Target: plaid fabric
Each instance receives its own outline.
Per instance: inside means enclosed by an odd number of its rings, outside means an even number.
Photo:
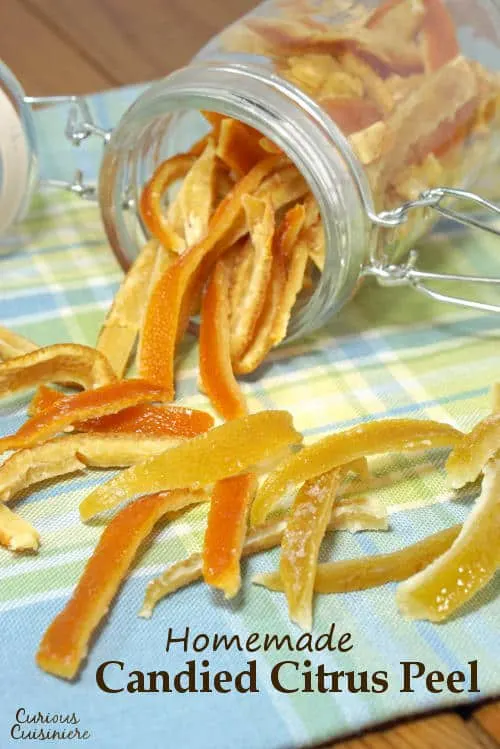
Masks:
[[[354,648],[348,653],[228,652],[184,653],[180,647],[164,652],[169,626],[179,637],[188,625],[193,632],[247,635],[251,632],[299,634],[288,622],[283,597],[251,585],[252,573],[276,568],[278,552],[264,553],[244,564],[243,593],[231,604],[199,583],[160,603],[151,621],[136,618],[146,582],[169,563],[200,549],[206,512],[198,507],[159,531],[141,555],[97,639],[79,680],[70,686],[39,671],[33,658],[42,633],[67,599],[103,528],[100,524],[80,524],[77,504],[110,473],[96,471],[43,485],[16,501],[15,508],[41,531],[43,544],[37,556],[14,556],[0,550],[0,623],[3,641],[0,653],[0,746],[19,745],[9,735],[18,707],[30,712],[75,713],[92,735],[85,745],[105,749],[146,743],[150,746],[276,748],[298,746],[323,741],[400,716],[495,695],[499,692],[498,661],[498,577],[462,612],[445,625],[402,621],[396,610],[393,585],[355,594],[318,597],[315,609],[315,634],[326,632],[334,621],[339,632],[352,632]],[[296,425],[310,441],[332,431],[377,417],[416,417],[442,420],[467,430],[490,410],[490,385],[498,378],[500,318],[437,304],[407,289],[384,289],[368,281],[355,300],[320,333],[272,352],[267,365],[243,383],[252,409],[283,408],[292,411]],[[13,251],[1,259],[0,322],[42,344],[69,341],[94,344],[101,321],[121,278],[121,271],[107,247],[96,207],[69,195],[45,191],[37,195],[27,219],[16,234],[3,239],[2,249]],[[441,453],[416,459],[384,458],[373,463],[382,485],[377,494],[391,510],[391,532],[330,535],[322,550],[321,559],[344,558],[394,550],[467,517],[471,496],[452,497],[444,487]],[[250,659],[257,658],[258,694],[104,694],[96,687],[95,670],[105,660],[124,661],[125,671],[163,669],[177,673],[189,659],[207,657],[213,670],[241,671]],[[385,694],[280,693],[270,685],[270,672],[275,662],[297,660],[300,669],[289,667],[287,687],[303,689],[300,675],[306,658],[333,671],[388,671],[391,688]],[[423,259],[429,269],[488,274],[498,267],[498,241],[479,232],[466,236],[447,227],[422,246]],[[429,694],[419,680],[412,695],[400,693],[400,662],[411,659],[448,673],[478,660],[480,694]],[[70,153],[61,143],[64,113],[56,109],[39,116],[42,174],[63,178],[78,163],[90,177],[95,174],[99,151]],[[206,399],[197,392],[196,347],[192,340],[184,345],[179,377],[180,402],[207,408]],[[98,120],[109,127],[138,92],[126,90],[92,98]],[[27,396],[0,403],[0,425],[3,434],[13,432],[25,419]],[[383,486],[388,473],[396,480]]]

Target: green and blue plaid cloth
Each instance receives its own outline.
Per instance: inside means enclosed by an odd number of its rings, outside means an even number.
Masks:
[[[109,472],[95,471],[42,485],[17,499],[13,507],[40,531],[43,543],[37,556],[15,555],[0,550],[0,748],[21,744],[10,736],[19,707],[30,713],[75,714],[91,734],[85,745],[101,749],[146,745],[152,747],[274,749],[314,744],[407,715],[488,697],[500,693],[498,628],[500,605],[498,577],[455,617],[443,625],[403,621],[396,608],[393,585],[353,594],[317,597],[314,633],[327,632],[334,621],[338,632],[351,632],[354,646],[349,652],[185,652],[178,646],[165,653],[169,627],[179,637],[189,625],[192,634],[300,634],[289,622],[283,597],[251,584],[252,574],[277,567],[278,551],[263,553],[243,564],[243,590],[232,603],[198,583],[161,602],[149,622],[137,617],[147,581],[172,562],[201,549],[206,511],[199,507],[159,530],[140,556],[98,636],[79,679],[71,685],[39,671],[33,659],[43,631],[68,598],[101,533],[102,525],[80,523],[77,506],[91,488],[110,476]],[[353,302],[320,333],[274,351],[260,371],[243,382],[252,409],[288,408],[308,441],[367,420],[388,416],[441,419],[467,431],[491,410],[490,385],[500,377],[500,317],[438,304],[405,288],[387,289],[368,281]],[[65,193],[44,190],[38,194],[24,223],[1,244],[9,253],[0,259],[0,322],[43,345],[71,341],[93,345],[103,317],[123,275],[107,245],[96,206]],[[441,452],[417,458],[388,457],[374,462],[374,470],[381,478],[376,494],[391,510],[390,532],[331,533],[322,550],[321,560],[348,558],[394,550],[466,518],[473,496],[453,497],[445,487]],[[248,660],[257,659],[258,693],[199,693],[105,694],[96,685],[96,668],[106,660],[123,661],[125,671],[166,670],[174,674],[192,659],[208,659],[212,670],[242,671]],[[466,234],[448,226],[421,245],[426,268],[485,275],[499,272],[500,241],[481,232]],[[65,178],[79,165],[90,178],[96,176],[99,148],[73,151],[63,143],[64,110],[55,108],[38,115],[42,176]],[[304,693],[300,676],[305,658],[331,671],[387,671],[391,687],[386,693]],[[430,694],[419,680],[413,693],[400,693],[400,661],[422,661],[429,670],[451,671],[467,669],[468,661],[478,661],[479,694]],[[179,397],[181,403],[206,408],[206,398],[197,391],[197,348],[193,338],[183,345],[179,376]],[[108,128],[137,94],[136,88],[91,97],[96,119]],[[13,432],[26,418],[27,395],[0,403],[1,434]],[[270,684],[272,666],[283,659],[299,662],[287,670],[287,686],[298,692],[281,693]],[[114,674],[114,684],[122,687],[125,679]]]

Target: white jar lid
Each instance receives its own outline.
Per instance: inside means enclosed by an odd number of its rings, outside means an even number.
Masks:
[[[29,187],[30,148],[21,117],[6,92],[0,87],[0,233],[6,230],[14,221],[19,219]]]

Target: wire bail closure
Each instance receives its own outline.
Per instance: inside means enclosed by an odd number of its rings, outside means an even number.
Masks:
[[[428,296],[437,301],[449,303],[485,312],[500,313],[500,304],[490,304],[441,293],[427,284],[434,282],[452,282],[500,286],[500,277],[487,277],[427,272],[417,268],[418,250],[410,250],[407,261],[402,264],[390,264],[375,260],[363,270],[363,276],[375,276],[381,285],[390,286],[410,286],[417,291]],[[377,225],[387,228],[394,228],[406,222],[410,210],[417,208],[429,208],[435,210],[442,216],[466,226],[480,229],[500,237],[500,229],[488,223],[454,209],[443,206],[442,201],[446,198],[453,198],[473,203],[500,218],[500,207],[472,192],[453,188],[439,187],[423,191],[417,199],[406,202],[392,210],[370,215],[371,220]]]

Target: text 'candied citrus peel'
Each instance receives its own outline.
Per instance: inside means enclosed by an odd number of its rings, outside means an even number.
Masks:
[[[4,504],[0,504],[0,544],[12,551],[37,551],[39,546],[40,538],[38,533],[30,524],[17,514],[13,512]]]
[[[308,480],[358,458],[386,452],[413,452],[438,447],[454,446],[461,437],[461,433],[449,425],[432,421],[405,419],[395,419],[367,422],[345,431],[331,435],[303,448],[299,453],[284,460],[267,479],[259,490],[251,510],[252,525],[258,525],[265,521],[269,513],[288,488]]]
[[[224,478],[240,474],[264,461],[277,457],[290,446],[300,444],[302,437],[293,427],[291,414],[284,411],[265,411],[228,422],[188,441],[164,454],[125,471],[91,493],[80,505],[80,513],[83,520],[87,520],[95,515],[118,505],[128,497],[170,489],[206,486]]]
[[[249,473],[238,476],[230,477],[217,482],[213,490],[207,521],[203,551],[203,575],[205,582],[224,591],[227,598],[231,598],[238,592],[241,583],[240,572],[240,559],[246,531],[248,508],[255,493],[257,482],[255,474]]]
[[[342,500],[333,506],[327,530],[340,530],[354,532],[365,530],[387,530],[388,526],[387,514],[384,508],[372,500],[358,498]],[[148,584],[142,607],[139,615],[147,619],[151,616],[156,605],[161,599],[201,578],[203,570],[202,554],[195,554],[170,566],[164,573]],[[243,545],[241,556],[244,557],[276,547],[280,544],[286,525],[286,519],[278,519],[249,530]]]
[[[399,586],[396,597],[399,608],[405,617],[413,619],[426,619],[439,622],[448,618],[481,590],[492,578],[500,566],[500,554],[498,541],[500,537],[500,460],[484,467],[484,476],[481,494],[452,546],[441,556],[425,569]]]
[[[169,436],[151,437],[141,435],[99,434],[74,434],[55,438],[36,446],[17,451],[0,465],[0,502],[7,502],[19,493],[37,483],[82,470],[87,467],[105,468],[126,467],[178,445],[181,439]]]
[[[150,532],[157,521],[169,511],[179,510],[207,499],[202,492],[178,491],[144,497],[123,509],[106,527],[92,556],[88,562],[72,597],[63,610],[55,618],[43,636],[36,658],[38,665],[48,672],[67,679],[73,679],[86,655],[90,637],[100,621],[107,612],[121,582],[132,562],[140,545]]]
[[[127,380],[107,385],[58,400],[47,410],[30,418],[15,434],[0,439],[0,451],[30,447],[45,440],[76,422],[115,413],[131,406],[150,401],[160,401],[167,398],[161,388],[140,380]]]
[[[155,406],[148,403],[135,406],[131,406],[116,413],[92,419],[74,424],[74,430],[98,433],[121,434],[134,434],[153,437],[158,436],[173,436],[189,438],[205,432],[213,426],[214,420],[210,414],[204,411],[178,406],[171,405]],[[58,391],[50,389],[45,386],[40,386],[30,405],[30,414],[34,415],[48,409],[58,401],[67,397]]]
[[[450,486],[457,489],[469,482],[475,481],[487,463],[500,449],[500,413],[488,417],[478,423],[470,433],[464,435],[455,447],[447,460],[446,467]]]
[[[0,397],[4,397],[19,391],[47,382],[62,384],[70,383],[88,389],[115,382],[117,378],[109,363],[103,354],[90,347],[76,344],[56,344],[33,351],[0,364]]]
[[[223,260],[219,260],[215,267],[204,294],[202,303],[199,342],[200,377],[203,388],[215,408],[222,417],[228,420],[241,417],[247,413],[247,409],[244,396],[234,376],[231,363],[230,338],[230,313],[228,283],[228,270]]]
[[[361,590],[407,579],[421,570],[447,550],[457,537],[461,529],[460,524],[432,535],[406,548],[390,553],[320,564],[317,567],[314,582],[314,592],[324,594],[343,593]],[[284,585],[279,571],[260,574],[253,578],[253,582],[277,591],[284,591]]]

